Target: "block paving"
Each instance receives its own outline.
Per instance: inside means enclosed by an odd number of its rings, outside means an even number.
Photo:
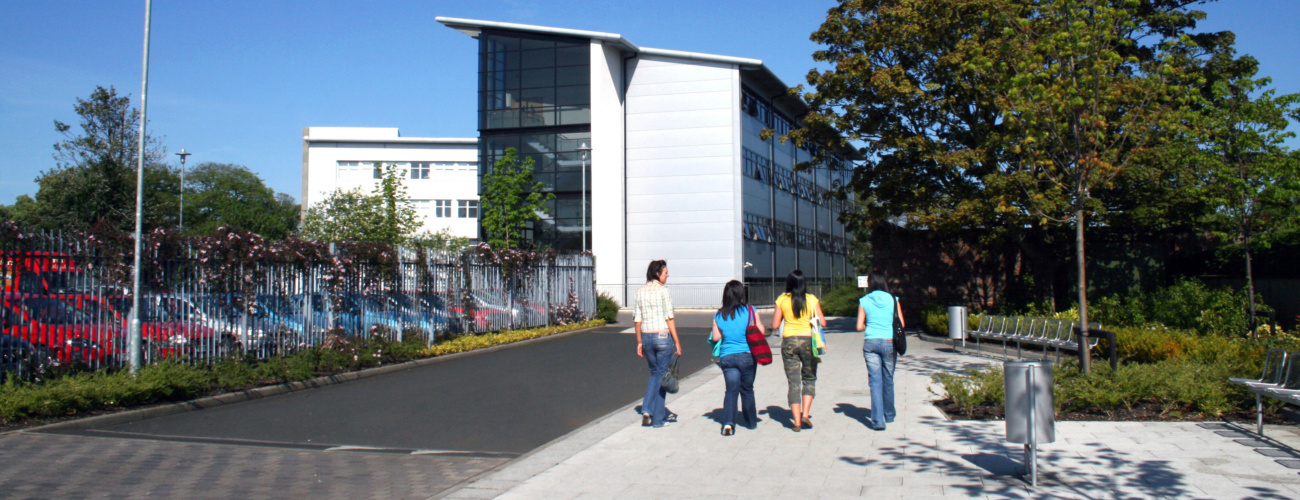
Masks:
[[[793,433],[785,403],[786,382],[779,363],[759,368],[755,389],[761,421],[756,430],[738,429],[735,436],[721,437],[719,418],[724,384],[719,369],[709,367],[684,381],[681,393],[669,397],[669,407],[680,414],[680,422],[663,429],[642,428],[633,405],[445,495],[449,498],[738,498],[751,497],[854,498],[1197,498],[1300,498],[1300,476],[1286,461],[1300,459],[1300,434],[1292,426],[1269,426],[1262,441],[1247,423],[1056,422],[1056,442],[1040,446],[1038,487],[1031,488],[1023,471],[1023,445],[1005,443],[1005,423],[950,420],[929,401],[939,398],[930,374],[1001,362],[955,350],[948,344],[912,340],[910,353],[900,359],[896,375],[897,420],[880,433],[867,427],[870,398],[858,332],[829,334],[830,352],[819,370],[812,428]]]

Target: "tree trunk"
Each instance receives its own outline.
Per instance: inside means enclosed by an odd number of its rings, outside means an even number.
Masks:
[[[1257,340],[1257,315],[1255,300],[1255,289],[1253,281],[1253,276],[1251,255],[1250,248],[1250,236],[1247,234],[1244,239],[1245,246],[1246,268],[1248,287],[1249,309],[1249,325],[1252,342]]]
[[[1079,326],[1081,334],[1079,338],[1080,362],[1080,368],[1083,373],[1090,373],[1091,358],[1090,358],[1088,320],[1087,314],[1086,267],[1084,229],[1085,222],[1083,209],[1078,209],[1076,213],[1076,254],[1078,269],[1078,292],[1079,314]]]

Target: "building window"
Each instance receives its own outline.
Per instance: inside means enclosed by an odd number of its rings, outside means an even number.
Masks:
[[[415,209],[419,215],[426,216],[430,208],[430,200],[409,200],[411,208]]]
[[[478,218],[478,200],[458,200],[458,218]]]
[[[768,166],[768,160],[757,153],[747,148],[743,148],[743,163],[745,175],[764,183],[768,183],[771,176]]]
[[[410,169],[410,179],[428,179],[430,171],[430,163],[426,162],[412,162]]]
[[[437,218],[448,218],[452,217],[452,211],[451,200],[434,200],[434,216]]]

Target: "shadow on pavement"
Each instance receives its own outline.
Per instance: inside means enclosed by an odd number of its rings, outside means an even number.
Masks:
[[[858,422],[869,429],[872,425],[871,419],[869,418],[870,412],[869,408],[864,408],[848,403],[837,403],[833,411],[841,414]]]
[[[794,424],[793,419],[793,414],[789,409],[776,406],[769,406],[758,411],[759,415],[767,414],[772,420],[780,423],[784,427],[789,428],[793,428]]]

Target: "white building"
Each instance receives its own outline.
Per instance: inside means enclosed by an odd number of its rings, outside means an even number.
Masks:
[[[765,128],[784,135],[807,109],[760,60],[639,47],[617,34],[486,21],[438,17],[439,22],[478,40],[479,164],[489,168],[510,147],[536,160],[536,175],[555,196],[546,219],[535,224],[529,236],[538,246],[579,251],[584,230],[597,263],[597,287],[626,304],[645,281],[645,269],[650,260],[667,259],[672,276],[669,282],[678,306],[717,306],[724,282],[737,278],[749,284],[751,300],[761,304],[783,289],[784,275],[798,267],[813,282],[848,277],[846,234],[837,216],[846,207],[820,195],[850,175],[833,164],[794,173],[794,164],[810,160],[810,152],[760,136]],[[584,170],[579,148],[585,144],[592,149]]]
[[[408,196],[424,220],[424,230],[435,232],[447,228],[455,235],[474,239],[478,239],[478,140],[473,138],[429,138],[401,137],[398,128],[307,127],[303,131],[303,181],[302,206],[308,207],[322,200],[337,189],[348,190],[358,188],[367,193],[371,192],[377,183],[376,163],[397,165],[401,170]]]

